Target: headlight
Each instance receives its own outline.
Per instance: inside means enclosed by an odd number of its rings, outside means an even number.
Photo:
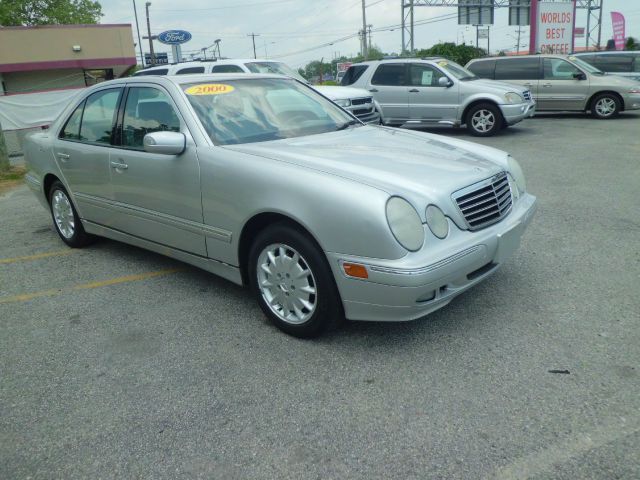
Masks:
[[[512,157],[508,156],[507,158],[509,170],[511,175],[516,183],[519,194],[525,193],[526,189],[526,185],[525,178],[524,174],[518,162]]]
[[[432,233],[438,238],[443,239],[448,235],[449,229],[449,224],[446,217],[439,207],[433,205],[429,205],[426,210],[426,221]]]
[[[507,92],[504,97],[507,103],[512,104],[524,103],[524,98],[520,95],[518,93],[512,92]]]
[[[398,242],[405,248],[410,251],[416,251],[420,249],[424,242],[424,229],[420,218],[418,214],[411,204],[402,198],[398,197],[391,197],[388,201],[386,207],[386,214],[388,223],[392,233]]]
[[[334,100],[334,102],[341,107],[347,107],[351,106],[351,100],[349,99],[338,99]]]

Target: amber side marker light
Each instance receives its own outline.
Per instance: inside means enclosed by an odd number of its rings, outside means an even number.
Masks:
[[[343,267],[344,271],[348,276],[357,278],[368,279],[368,274],[367,270],[365,266],[359,264],[347,263],[343,263]]]

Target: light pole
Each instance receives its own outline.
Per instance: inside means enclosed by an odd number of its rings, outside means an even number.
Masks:
[[[142,67],[144,67],[144,57],[142,44],[140,34],[136,5],[135,0],[133,0],[134,13],[135,17],[137,34],[138,38],[138,43],[140,52],[141,62]]]
[[[154,66],[156,62],[155,61],[155,56],[153,46],[153,39],[151,33],[149,14],[149,7],[151,4],[151,2],[146,2],[145,4],[146,12],[146,16],[148,35],[150,50],[150,55],[151,65]]]

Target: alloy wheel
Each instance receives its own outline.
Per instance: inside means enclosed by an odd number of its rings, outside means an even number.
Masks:
[[[495,115],[490,111],[485,109],[481,109],[474,113],[471,119],[472,125],[475,130],[482,133],[486,133],[491,130],[494,126],[496,121]]]
[[[59,231],[64,238],[69,239],[75,234],[75,219],[72,206],[66,194],[60,190],[56,190],[52,197],[51,206],[55,222]]]

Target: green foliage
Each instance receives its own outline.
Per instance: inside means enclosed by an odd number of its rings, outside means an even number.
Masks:
[[[430,48],[419,50],[416,52],[415,56],[419,57],[440,56],[464,66],[472,59],[481,57],[486,55],[486,50],[467,45],[458,45],[454,43],[439,43]]]
[[[29,26],[59,24],[97,24],[102,14],[102,7],[98,1],[86,0],[0,0],[0,26]]]
[[[0,171],[4,171],[8,169],[10,164],[9,163],[8,155],[5,141],[4,134],[2,130],[2,126],[0,124]]]
[[[628,37],[625,44],[625,50],[629,51],[636,50],[640,50],[640,43],[639,43],[632,37]]]

